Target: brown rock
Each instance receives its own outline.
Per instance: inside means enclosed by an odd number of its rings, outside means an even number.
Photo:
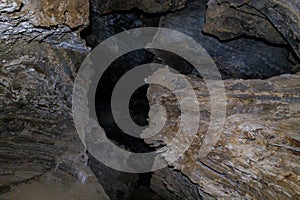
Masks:
[[[266,80],[228,80],[224,81],[227,97],[227,118],[220,137],[207,156],[200,157],[200,149],[207,134],[211,114],[210,105],[210,97],[205,85],[201,79],[193,77],[188,78],[194,88],[200,104],[200,120],[198,133],[190,147],[178,161],[168,164],[179,170],[185,175],[189,177],[192,182],[198,184],[202,191],[209,196],[217,198],[275,199],[296,199],[300,197],[299,169],[300,163],[299,155],[300,140],[299,136],[300,130],[299,122],[300,118],[300,75],[283,75]],[[166,149],[165,157],[167,161],[173,154],[173,149],[180,148],[181,142],[185,145],[185,138],[177,138],[176,142],[168,143],[176,137],[180,119],[180,109],[175,96],[167,90],[156,85],[152,85],[148,92],[150,104],[162,104],[165,108],[169,117],[163,130],[155,136],[146,140],[149,144],[163,144],[162,148]],[[163,178],[155,178],[156,184],[164,182],[171,182]],[[172,193],[180,193],[180,188],[173,187],[176,191]],[[151,186],[156,188],[159,186]]]
[[[67,25],[71,28],[75,28],[88,25],[89,19],[89,0],[69,0],[65,1],[59,0],[50,0],[44,1],[32,0],[30,6],[32,10],[35,10],[35,13],[33,17],[32,22],[35,26],[43,26],[47,27],[54,26],[61,24],[63,25]]]

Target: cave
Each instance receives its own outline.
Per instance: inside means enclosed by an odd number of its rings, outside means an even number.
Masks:
[[[74,199],[103,200],[137,200],[258,199],[300,199],[300,30],[299,2],[292,0],[246,1],[226,0],[123,0],[59,0],[51,1],[5,0],[0,3],[0,200]],[[142,70],[145,77],[131,76],[130,82],[144,82],[133,91],[126,104],[125,97],[116,103],[113,100],[115,88],[123,88],[120,92],[131,89],[131,85],[121,84],[122,78],[141,66],[148,66]],[[140,128],[134,130],[140,135],[131,135],[118,124],[127,120],[126,107],[131,121]],[[139,44],[146,37],[151,37],[145,46],[119,55],[123,48],[131,47],[130,42]],[[172,48],[180,54],[161,48],[154,48],[151,43]],[[115,39],[124,35],[129,39],[121,41]],[[115,148],[128,153],[118,154],[114,152]],[[114,105],[119,106],[116,118]],[[106,59],[116,56],[110,64]],[[203,66],[200,71],[197,62]],[[101,68],[107,62],[107,68]],[[92,71],[83,71],[92,67]],[[90,84],[97,80],[95,85]]]

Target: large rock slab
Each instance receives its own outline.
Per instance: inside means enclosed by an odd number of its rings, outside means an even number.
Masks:
[[[210,0],[208,3],[208,7],[206,20],[206,24],[204,30],[206,32],[218,36],[220,39],[225,40],[247,35],[265,39],[266,40],[274,43],[281,44],[288,43],[300,59],[300,4],[298,0],[269,0],[265,1],[249,0]]]
[[[187,175],[191,181],[199,186],[199,190],[210,198],[266,199],[300,199],[300,167],[299,150],[300,144],[300,128],[299,124],[300,116],[300,75],[283,75],[265,80],[224,80],[227,97],[227,117],[221,135],[216,144],[212,146],[210,153],[204,157],[200,157],[201,147],[206,137],[211,115],[210,96],[205,84],[201,79],[194,77],[187,77],[195,91],[199,102],[200,114],[190,110],[190,114],[200,118],[198,132],[188,150],[176,162],[170,163],[169,158],[186,143],[186,138],[180,138],[176,137],[181,119],[181,114],[177,98],[169,90],[157,85],[151,85],[148,94],[150,105],[161,104],[165,108],[168,118],[164,128],[156,135],[147,139],[146,142],[158,148],[162,148],[161,151],[169,165]],[[170,176],[162,176],[158,178],[156,174],[152,187],[159,191],[159,183],[173,183],[174,194],[181,193],[185,186],[180,187],[176,186],[176,177],[173,182],[169,180]],[[150,122],[161,120],[161,115],[155,114]],[[185,199],[196,199],[194,193],[189,196]],[[158,77],[168,76],[166,71]],[[182,87],[181,90],[172,92],[185,92]],[[192,183],[189,188],[194,188]]]

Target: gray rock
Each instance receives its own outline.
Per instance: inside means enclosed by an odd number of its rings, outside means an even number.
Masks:
[[[300,10],[300,4],[298,0],[269,0],[265,1],[253,0],[209,0],[208,7],[205,29],[204,27],[205,32],[218,36],[221,40],[230,39],[245,35],[252,36],[265,39],[265,40],[276,43],[281,44],[285,43],[291,46],[299,59],[300,57],[300,27],[299,22],[300,18],[299,14]]]
[[[35,40],[49,42],[61,47],[68,48],[83,52],[90,51],[85,45],[85,42],[79,38],[79,32],[89,24],[89,3],[87,0],[83,1],[62,1],[58,0],[52,1],[43,1],[43,3],[33,0],[28,1],[12,0],[2,0],[0,3],[0,41],[7,44],[14,43],[18,40],[25,40],[28,42]]]
[[[108,199],[102,187],[87,165],[85,150],[80,141],[74,126],[71,114],[71,100],[74,76],[85,55],[71,50],[56,48],[52,45],[34,41],[29,44],[22,40],[13,45],[6,45],[1,43],[0,59],[0,133],[0,199],[81,199]]]
[[[160,27],[162,27],[177,30],[190,36],[201,45],[208,52],[215,62],[224,79],[225,78],[267,78],[276,75],[292,72],[292,64],[288,59],[288,51],[284,48],[272,46],[266,44],[262,42],[249,39],[242,39],[242,38],[226,42],[221,42],[217,39],[201,33],[205,22],[206,6],[206,1],[191,1],[184,10],[168,14],[160,19]],[[171,55],[158,52],[158,56],[163,60],[163,63],[175,68],[186,68],[186,71],[189,70],[189,65],[181,61],[177,58]]]

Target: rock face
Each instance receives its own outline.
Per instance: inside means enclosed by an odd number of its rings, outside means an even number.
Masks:
[[[88,158],[76,132],[71,114],[71,100],[74,76],[89,49],[85,46],[85,42],[79,38],[78,33],[89,24],[89,1],[72,1],[0,0],[0,7],[0,131],[0,200],[23,199],[109,199],[102,187],[88,166]]]
[[[274,43],[281,44],[288,43],[300,59],[300,14],[300,4],[298,0],[269,0],[265,1],[249,0],[210,0],[208,4],[206,23],[204,30],[206,32],[218,36],[220,39],[225,40],[234,38],[246,35],[261,38]]]
[[[0,199],[45,199],[45,194],[49,194],[49,199],[107,199],[105,192],[87,165],[87,156],[75,130],[71,114],[71,100],[74,76],[85,55],[71,50],[57,49],[53,45],[34,41],[29,44],[24,44],[22,40],[13,45],[6,45],[1,42],[0,61],[0,133]]]
[[[68,1],[56,0],[43,1],[31,0],[27,1],[23,0],[0,0],[0,39],[7,43],[13,43],[17,40],[23,39],[29,42],[33,40],[44,41],[55,44],[62,47],[69,48],[81,51],[87,51],[84,41],[78,37],[78,33],[89,24],[89,4],[88,0]]]
[[[217,39],[203,34],[202,31],[204,25],[207,1],[191,1],[184,10],[166,15],[161,18],[159,26],[179,31],[190,36],[205,48],[217,65],[218,68],[224,78],[267,78],[276,75],[292,72],[292,63],[288,61],[288,51],[284,48],[280,48],[268,45],[262,42],[249,39],[239,39],[227,42],[221,42]],[[158,57],[163,60],[163,63],[172,67],[182,68],[186,66],[186,64],[178,60],[178,58],[164,54],[158,52]]]
[[[41,2],[41,1],[32,0],[30,7],[35,9],[34,16],[31,22],[36,26],[41,26],[46,27],[55,26],[60,24],[69,26],[71,28],[76,28],[88,25],[89,17],[89,0],[69,0],[65,1],[57,0],[50,0]]]
[[[154,172],[152,176],[151,183],[150,187],[157,193],[165,199],[184,200],[182,199],[192,200],[207,199],[211,198],[211,196],[207,194],[204,193],[199,186],[199,185],[192,183],[189,178],[181,173],[180,171],[169,168],[165,168]]]
[[[176,1],[168,0],[146,0],[142,1],[138,0],[125,0],[127,1],[119,0],[92,0],[93,4],[95,4],[95,9],[101,14],[105,14],[114,11],[119,11],[126,10],[126,11],[134,9],[139,9],[147,13],[161,13],[169,11],[173,11],[184,8],[188,0],[180,0]]]
[[[296,199],[300,198],[299,168],[300,164],[299,154],[300,140],[299,136],[300,130],[299,122],[300,116],[300,75],[284,75],[265,80],[228,80],[224,81],[227,97],[227,118],[220,137],[207,156],[199,158],[201,145],[206,136],[211,114],[210,105],[210,96],[205,84],[201,79],[193,77],[188,78],[194,88],[200,104],[200,112],[194,115],[200,115],[200,119],[198,133],[189,149],[177,162],[168,164],[188,176],[193,183],[199,185],[198,189],[209,198],[268,199],[274,198],[279,199]],[[150,144],[160,144],[167,149],[165,155],[166,161],[172,154],[172,150],[180,147],[180,140],[183,144],[187,141],[183,138],[178,138],[177,143],[170,143],[176,136],[180,120],[180,109],[175,96],[169,91],[157,85],[152,85],[147,93],[151,105],[160,104],[164,106],[169,117],[164,127],[160,133],[146,140]],[[176,178],[172,181],[168,180],[171,176],[163,176],[157,177],[162,172],[154,172],[158,174],[152,184],[154,191],[159,189],[159,183],[174,183],[175,187],[169,187],[174,190],[173,194],[180,193],[180,189],[186,186],[176,187],[176,181],[181,178]],[[193,194],[184,198],[198,199]],[[161,117],[156,114],[157,119]]]

